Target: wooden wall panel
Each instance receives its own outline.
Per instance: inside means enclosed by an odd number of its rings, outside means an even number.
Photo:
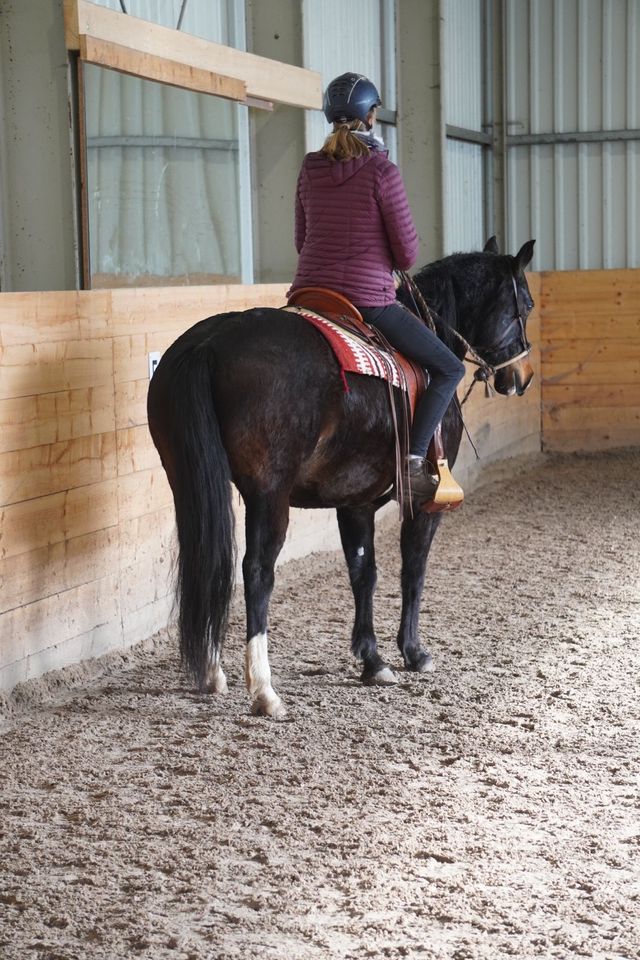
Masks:
[[[50,494],[85,486],[114,478],[116,474],[116,432],[111,432],[19,450],[0,455],[0,502],[7,505],[46,496]]]
[[[63,593],[88,581],[101,579],[107,576],[110,570],[117,569],[119,560],[118,528],[114,526],[102,530],[50,544],[0,560],[0,582],[2,586],[0,613],[35,602],[43,597]]]
[[[25,397],[11,398],[0,401],[0,421],[2,428],[0,435],[0,453],[76,439],[112,431],[115,427],[114,394],[112,383],[102,385]]]
[[[85,634],[99,624],[117,624],[119,620],[119,608],[120,595],[117,571],[99,580],[83,584],[64,593],[49,596],[33,603],[15,608],[2,616],[3,627],[13,639],[12,645],[4,644],[0,645],[0,668],[16,660],[24,659],[49,647],[64,645],[69,639]]]
[[[119,521],[122,522],[153,513],[162,508],[172,504],[171,492],[164,471],[160,465],[153,469],[120,477],[118,481],[118,505]]]
[[[121,430],[147,423],[147,395],[149,383],[148,376],[143,379],[116,384],[114,393],[115,409],[115,425],[117,430]]]
[[[542,432],[544,449],[573,451],[606,449],[640,444],[640,270],[612,270],[542,274],[542,312],[541,351],[543,375],[542,396]]]
[[[65,342],[17,344],[6,346],[3,351],[2,372],[0,379],[0,399],[10,398],[31,397],[44,393],[92,387],[111,383],[113,376],[113,350],[109,339]]]
[[[86,534],[118,525],[117,480],[111,480],[76,489],[0,507],[0,520],[2,524],[2,538],[0,548],[0,557],[4,559],[14,557],[46,545],[64,542]]]
[[[258,285],[0,294],[0,522],[0,689],[70,662],[129,645],[166,625],[172,601],[169,583],[175,547],[172,495],[145,423],[149,350],[163,351],[184,330],[206,316],[256,305],[279,306],[284,302],[285,285]]]
[[[581,313],[563,314],[560,310],[550,305],[551,312],[545,316],[545,338],[552,342],[568,338],[593,340],[598,338],[636,340],[640,335],[640,316],[636,313],[617,313],[613,310],[606,310],[600,315],[593,313],[591,305],[587,305]]]
[[[553,416],[557,410],[575,408],[581,409],[598,407],[603,408],[619,408],[636,407],[640,406],[640,376],[634,382],[628,383],[607,382],[603,383],[591,382],[587,383],[545,382],[545,412]]]
[[[3,294],[0,301],[2,314],[1,343],[3,347],[103,339],[147,333],[151,331],[164,333],[166,346],[172,341],[171,332],[185,330],[198,321],[221,312],[247,309],[252,306],[278,307],[284,303],[287,284],[256,284],[249,287],[240,285],[158,287],[80,291],[62,291]]]
[[[605,387],[617,382],[623,384],[633,386],[640,376],[640,360],[630,360],[620,357],[617,361],[610,364],[605,364],[593,362],[588,358],[581,360],[569,360],[562,362],[555,362],[545,359],[544,364],[544,385],[568,384],[576,386],[589,384],[598,385]]]
[[[122,476],[148,470],[156,470],[160,465],[160,459],[151,438],[146,422],[145,424],[117,431],[117,445],[118,475]]]

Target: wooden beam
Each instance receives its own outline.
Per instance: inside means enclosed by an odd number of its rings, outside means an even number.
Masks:
[[[68,50],[80,51],[80,36],[121,46],[138,54],[144,54],[207,73],[235,79],[245,83],[248,97],[319,110],[322,105],[322,81],[319,73],[256,55],[194,36],[100,6],[87,0],[64,0],[66,46]]]
[[[68,50],[79,50],[79,21],[78,0],[63,0],[63,10],[65,29],[65,36],[66,46]]]
[[[263,99],[255,97],[246,97],[246,105],[250,107],[267,111],[273,111],[274,105],[272,101],[263,100]]]
[[[26,348],[16,363],[28,363],[40,345],[89,341],[158,333],[164,337],[166,347],[171,343],[170,338],[205,317],[224,312],[243,311],[253,306],[280,307],[286,302],[287,283],[271,284],[147,287],[84,291],[0,292],[0,347],[6,349],[22,345]],[[3,375],[0,381],[0,396],[24,396],[23,382],[16,375],[17,393],[3,393],[3,382],[10,373],[9,357],[6,351],[3,360]],[[60,362],[69,360],[69,346],[61,347]],[[48,391],[39,387],[27,393],[33,395]],[[103,360],[112,357],[112,349],[109,345],[106,357],[100,356]],[[93,370],[91,385],[99,383]],[[66,385],[50,389],[69,389]],[[79,387],[75,382],[70,387]]]
[[[126,74],[165,84],[240,102],[246,102],[246,85],[243,81],[189,65],[167,58],[136,51],[117,43],[102,40],[86,34],[79,34],[79,55],[81,60]]]

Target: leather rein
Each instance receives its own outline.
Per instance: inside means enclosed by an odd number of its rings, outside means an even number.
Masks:
[[[490,344],[477,348],[472,347],[459,332],[444,321],[442,321],[448,329],[465,347],[465,355],[463,359],[467,359],[478,367],[474,375],[472,382],[459,406],[463,406],[477,382],[484,382],[486,395],[491,396],[495,393],[488,380],[498,371],[529,355],[532,347],[526,336],[525,321],[519,308],[517,286],[515,278],[511,273],[516,312],[511,322],[501,336]],[[418,314],[429,326],[433,333],[437,332],[432,313],[425,299],[413,279],[405,271],[398,271],[401,280],[410,293]],[[499,363],[490,364],[480,354],[480,349],[484,354],[498,352],[516,324],[519,326],[522,349],[517,355]]]

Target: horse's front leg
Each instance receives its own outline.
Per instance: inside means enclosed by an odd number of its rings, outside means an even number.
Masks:
[[[423,592],[428,554],[441,518],[440,514],[419,513],[415,518],[403,521],[401,535],[402,569],[401,577],[402,595],[402,605],[401,620],[397,640],[406,668],[416,672],[427,672],[433,670],[431,654],[421,646],[419,632],[420,603]]]
[[[247,643],[245,659],[245,679],[247,688],[252,700],[252,713],[282,719],[286,713],[284,705],[272,686],[267,647],[268,608],[274,585],[275,562],[284,542],[288,524],[289,512],[288,498],[259,495],[246,499],[246,551],[243,561],[243,570],[247,623]]]
[[[354,655],[363,661],[362,681],[366,684],[388,684],[398,682],[391,669],[379,656],[373,622],[373,598],[377,577],[374,548],[374,522],[375,512],[372,506],[353,508],[341,508],[337,510],[338,523],[355,603],[355,619],[352,633],[351,646]]]

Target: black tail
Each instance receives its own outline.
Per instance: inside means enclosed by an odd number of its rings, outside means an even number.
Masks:
[[[177,596],[179,611],[180,647],[183,664],[202,688],[205,684],[209,665],[224,639],[234,582],[235,564],[234,516],[232,508],[229,463],[222,441],[212,396],[212,355],[210,345],[206,342],[179,357],[170,383],[172,416],[173,489],[179,545],[177,580]]]

